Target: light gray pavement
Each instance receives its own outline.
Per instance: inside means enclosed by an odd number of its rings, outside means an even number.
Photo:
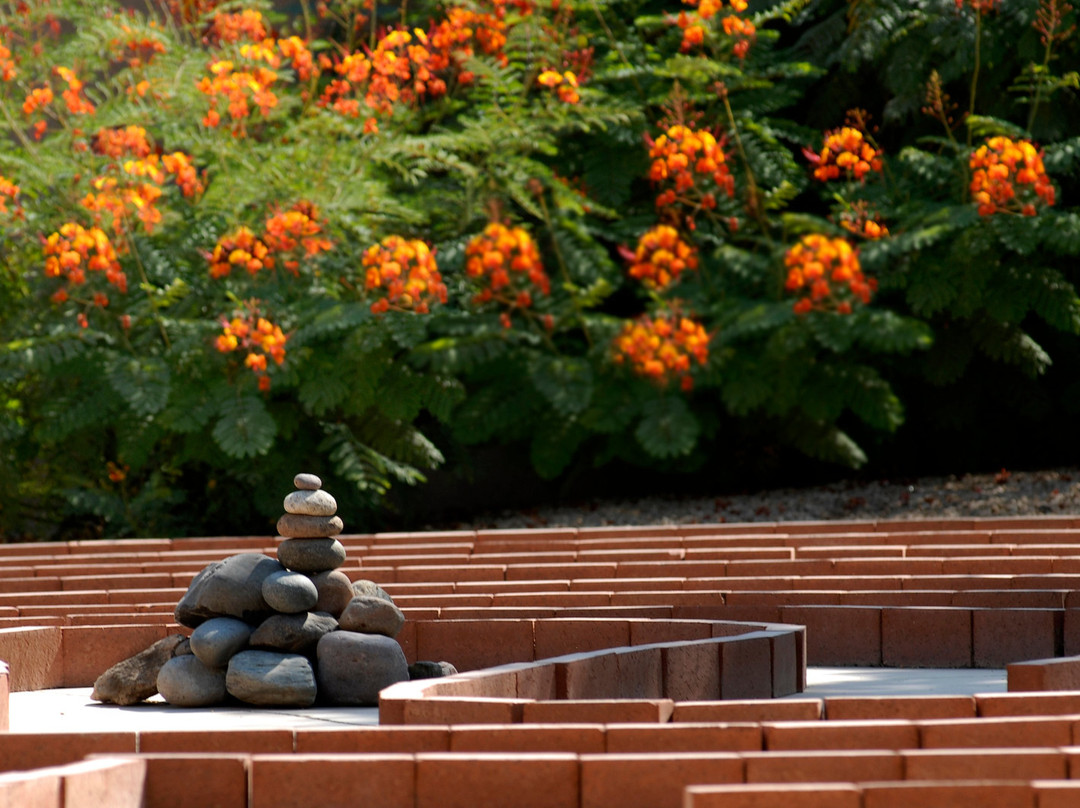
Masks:
[[[157,697],[140,705],[128,707],[101,704],[90,698],[91,688],[68,688],[12,693],[10,697],[10,730],[14,732],[79,732],[164,730],[191,731],[222,729],[304,729],[378,724],[378,708],[317,707],[305,709],[264,709],[233,706],[201,709],[172,707]],[[848,668],[810,667],[807,674],[807,691],[793,697],[955,695],[966,695],[1007,691],[1005,670]]]

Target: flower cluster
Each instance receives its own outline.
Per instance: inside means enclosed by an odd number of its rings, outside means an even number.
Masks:
[[[676,281],[684,270],[695,270],[698,266],[696,249],[680,238],[678,231],[672,226],[661,224],[648,231],[640,237],[629,271],[630,275],[639,280],[649,289],[661,289]]]
[[[447,17],[432,28],[429,35],[430,44],[433,54],[432,70],[441,70],[459,66],[473,55],[477,47],[481,53],[495,57],[502,65],[509,61],[502,50],[507,41],[506,26],[500,13],[503,9],[497,8],[495,13],[479,12],[460,7],[451,7],[447,13]],[[473,75],[460,72],[457,78],[459,84],[469,84]]]
[[[973,172],[970,189],[980,215],[987,216],[997,212],[1018,213],[1027,216],[1035,215],[1039,200],[1051,207],[1055,201],[1055,189],[1045,171],[1041,153],[1029,140],[1015,140],[1002,136],[991,138],[971,154],[968,164]]]
[[[548,68],[540,73],[537,79],[537,83],[550,89],[554,89],[559,100],[568,104],[576,104],[581,100],[578,92],[579,78],[573,71],[566,70],[561,73],[556,70]]]
[[[332,242],[323,235],[323,228],[317,208],[309,202],[301,201],[287,209],[275,212],[266,221],[264,234],[262,238],[268,248],[277,253],[298,253],[308,258],[333,248]],[[295,274],[299,267],[299,260],[295,257],[285,257],[283,261],[284,267]]]
[[[794,310],[801,315],[813,310],[830,311],[846,314],[851,312],[854,299],[867,304],[876,288],[876,280],[864,277],[857,252],[846,240],[818,234],[809,234],[785,252],[784,262],[788,271],[785,289],[802,295],[794,305]]]
[[[816,153],[805,151],[806,156],[815,166],[813,174],[816,179],[823,181],[838,179],[842,174],[848,179],[853,178],[861,182],[870,171],[882,171],[882,151],[870,143],[864,133],[856,127],[845,126],[835,130],[826,132],[822,148]]]
[[[255,275],[262,269],[273,269],[274,259],[264,241],[257,237],[251,229],[245,226],[241,226],[220,238],[208,257],[210,265],[210,276],[216,279],[228,276],[234,266],[245,270],[251,275]]]
[[[434,302],[445,303],[447,299],[447,289],[438,270],[433,251],[423,241],[391,235],[366,250],[361,263],[365,269],[365,288],[370,292],[383,292],[382,296],[370,306],[373,313],[383,313],[391,309],[427,313]]]
[[[146,131],[142,126],[130,125],[125,127],[109,128],[102,128],[93,136],[92,149],[94,153],[118,159],[127,156],[131,156],[141,159],[150,155],[153,150]]]
[[[12,81],[18,73],[10,49],[0,43],[0,80],[5,81]]]
[[[166,50],[165,44],[155,37],[139,34],[126,25],[121,25],[122,30],[126,35],[125,39],[117,38],[110,41],[109,46],[114,60],[125,62],[130,69],[135,70],[150,65],[158,54],[164,54]],[[150,22],[151,27],[155,26],[155,22]]]
[[[71,69],[63,66],[56,66],[53,71],[67,84],[67,89],[63,90],[61,95],[69,112],[74,115],[84,115],[93,114],[95,110],[94,105],[86,99],[82,92],[84,84]]]
[[[962,10],[966,5],[977,13],[985,13],[995,10],[1002,0],[955,0],[957,10]]]
[[[654,318],[645,315],[634,321],[626,323],[614,341],[614,361],[618,364],[627,364],[635,373],[665,385],[674,377],[678,377],[683,390],[692,389],[693,381],[690,372],[692,360],[703,366],[708,358],[709,336],[702,325],[691,318],[675,313]]]
[[[696,14],[689,15],[685,12],[680,12],[675,24],[684,32],[680,50],[686,52],[703,44],[708,23],[723,9],[723,0],[683,0],[684,4],[696,7]],[[747,0],[729,0],[730,13],[720,18],[722,29],[725,35],[736,40],[731,50],[737,58],[741,59],[745,57],[756,34],[756,27],[752,22],[736,15],[748,9]]]
[[[213,18],[205,40],[212,43],[234,43],[242,41],[260,42],[268,37],[268,32],[264,24],[262,13],[256,10],[245,9],[235,13],[218,12]]]
[[[22,212],[21,208],[15,200],[20,190],[19,187],[6,177],[0,176],[0,215],[8,215],[9,213],[17,217],[22,217]],[[10,210],[7,206],[9,201],[15,204],[14,209]]]
[[[80,287],[88,282],[87,272],[99,272],[105,274],[106,281],[122,293],[127,292],[127,278],[120,265],[116,251],[109,238],[99,227],[86,228],[74,222],[67,222],[44,240],[45,276],[49,278],[61,278],[68,282],[50,296],[54,303],[63,303],[69,299],[69,287]],[[104,308],[110,302],[104,292],[94,292],[92,304]],[[86,316],[81,314],[78,322],[86,328]]]
[[[650,180],[664,188],[655,201],[659,208],[679,203],[691,207],[690,220],[698,209],[712,210],[717,206],[716,192],[721,192],[732,198],[735,190],[734,183],[722,146],[710,132],[697,130],[683,124],[673,124],[650,145],[649,157],[652,161],[649,173]]]
[[[263,391],[269,390],[271,385],[270,378],[267,374],[268,358],[279,366],[284,362],[286,353],[285,348],[288,337],[279,326],[261,316],[253,303],[249,303],[247,312],[235,312],[230,320],[222,319],[223,332],[215,339],[215,348],[222,353],[229,353],[240,350],[245,351],[244,365],[257,376],[259,389]]]
[[[875,240],[884,238],[890,235],[887,227],[881,223],[879,214],[873,210],[865,200],[858,200],[851,203],[839,214],[837,222],[841,227],[850,233],[869,240]]]
[[[38,88],[33,88],[26,97],[22,106],[23,115],[29,117],[39,110],[49,106],[54,100],[54,94],[49,84]],[[33,132],[35,140],[41,140],[47,127],[47,122],[41,118],[33,123]]]
[[[521,227],[510,227],[498,222],[492,222],[466,245],[466,275],[481,284],[481,291],[475,295],[474,302],[480,304],[494,301],[507,306],[509,310],[529,308],[533,305],[533,293],[538,291],[545,295],[550,294],[550,281],[542,265],[538,248],[529,233]],[[503,326],[510,327],[509,311],[502,316]]]

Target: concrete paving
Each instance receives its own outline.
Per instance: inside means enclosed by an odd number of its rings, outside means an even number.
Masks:
[[[168,705],[159,696],[139,705],[128,707],[101,704],[90,698],[91,688],[67,688],[12,693],[10,697],[10,731],[15,732],[93,732],[110,731],[248,729],[305,729],[350,726],[372,726],[378,724],[378,708],[315,707],[304,709],[274,709],[233,706],[210,708],[179,708]],[[911,669],[810,667],[807,673],[807,691],[792,698],[847,696],[966,695],[1007,691],[1005,670],[971,669]]]

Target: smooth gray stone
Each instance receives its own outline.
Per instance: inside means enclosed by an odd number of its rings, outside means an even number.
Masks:
[[[186,655],[173,658],[163,666],[157,678],[157,689],[169,704],[181,707],[204,707],[221,703],[226,697],[226,677],[224,669],[207,667],[195,655]]]
[[[314,671],[308,659],[298,654],[287,654],[268,651],[246,650],[235,655],[230,661],[226,675],[226,688],[229,694],[242,701],[253,705],[306,707],[314,703],[317,691]]]
[[[250,644],[253,646],[271,648],[284,652],[307,653],[314,649],[321,637],[330,632],[338,629],[339,623],[330,614],[306,612],[302,614],[284,614],[270,616],[252,632]]]
[[[325,635],[318,643],[317,649],[319,690],[322,696],[331,703],[342,705],[377,705],[379,691],[395,683],[408,680],[408,665],[400,645],[394,640],[386,636],[365,634],[339,630]]]
[[[177,656],[186,643],[186,637],[181,634],[174,634],[157,641],[146,649],[112,666],[98,677],[94,684],[91,698],[98,701],[127,706],[144,700],[158,693],[157,682],[159,672],[167,662]]]
[[[381,598],[357,595],[351,601],[339,618],[341,628],[348,631],[383,635],[392,638],[397,636],[404,624],[405,618],[401,610],[391,602]]]
[[[354,595],[351,581],[345,573],[338,570],[329,570],[312,575],[312,580],[318,592],[318,599],[313,611],[327,612],[336,618],[343,612]]]
[[[251,623],[258,623],[272,612],[262,595],[262,584],[267,575],[285,568],[276,560],[258,553],[242,553],[211,564],[197,574],[176,607],[174,613],[176,621],[182,625],[194,628],[212,617],[229,616]]]
[[[316,586],[308,576],[299,572],[284,570],[267,576],[262,585],[262,594],[267,603],[278,612],[289,614],[305,612],[314,607],[318,599],[318,592]]]
[[[438,678],[455,675],[458,673],[456,667],[450,663],[445,661],[418,661],[408,667],[409,675],[411,680]]]
[[[333,516],[337,510],[337,504],[335,498],[324,490],[299,490],[289,493],[284,500],[284,508],[288,514],[322,517]]]
[[[211,668],[223,668],[228,664],[228,660],[247,645],[251,632],[251,627],[243,621],[229,617],[210,618],[193,631],[190,639],[191,651],[203,664]]]
[[[321,488],[322,482],[318,476],[310,473],[300,473],[295,476],[293,481],[294,487],[300,490],[317,490]]]
[[[309,538],[332,537],[341,533],[343,529],[343,522],[339,516],[320,517],[286,513],[281,516],[276,525],[277,532],[280,536],[288,538]]]
[[[338,540],[330,538],[294,538],[285,540],[278,546],[277,555],[280,563],[290,570],[306,573],[317,573],[336,569],[345,562],[346,554],[345,548]]]
[[[359,579],[352,584],[353,591],[355,596],[375,597],[394,603],[392,597],[380,586],[372,581],[365,579]]]

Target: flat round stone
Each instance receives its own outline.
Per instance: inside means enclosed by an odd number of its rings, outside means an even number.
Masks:
[[[218,617],[209,619],[201,624],[192,632],[190,640],[191,651],[207,668],[225,668],[233,655],[246,647],[251,634],[251,627],[243,621],[229,617]],[[264,579],[263,586],[267,585]]]
[[[341,533],[343,529],[343,522],[339,516],[319,517],[286,513],[279,518],[276,528],[279,535],[286,538],[318,538],[335,536]]]
[[[291,514],[321,517],[333,516],[337,510],[337,503],[333,496],[323,490],[299,490],[289,493],[284,499],[284,509]]]
[[[299,572],[287,570],[270,574],[262,583],[262,594],[267,603],[279,613],[288,614],[306,612],[316,605],[318,597],[316,586],[308,576]]]
[[[167,702],[177,707],[205,707],[215,705],[223,701],[226,694],[226,673],[224,669],[207,667],[195,655],[185,655],[172,658],[163,666],[158,675],[156,683],[158,691]]]
[[[346,550],[340,542],[332,538],[295,538],[283,541],[277,548],[278,561],[287,569],[302,573],[318,573],[339,568],[346,560]]]
[[[318,476],[308,473],[300,473],[295,476],[293,481],[295,488],[302,490],[317,490],[321,488],[322,482]]]

